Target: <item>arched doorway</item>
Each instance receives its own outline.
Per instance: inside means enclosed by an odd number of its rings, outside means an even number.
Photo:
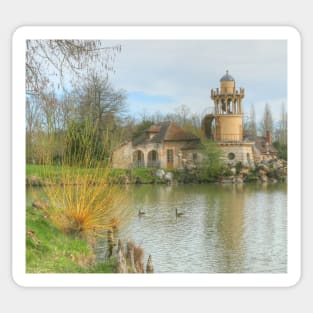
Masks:
[[[158,156],[158,152],[155,150],[151,150],[150,152],[149,150],[148,156],[148,160],[147,167],[160,167],[160,164]]]
[[[144,157],[144,153],[140,150],[137,150],[133,152],[133,166],[136,167],[145,167]]]

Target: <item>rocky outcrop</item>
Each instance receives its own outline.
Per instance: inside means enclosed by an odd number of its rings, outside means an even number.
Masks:
[[[285,182],[287,179],[287,161],[279,159],[274,159],[270,160],[264,160],[257,164],[256,163],[255,169],[251,170],[250,171],[246,176],[245,180],[248,181],[255,181],[255,180],[261,183],[270,183]]]

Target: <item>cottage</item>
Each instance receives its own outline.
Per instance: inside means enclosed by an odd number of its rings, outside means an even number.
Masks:
[[[200,138],[185,130],[173,122],[169,121],[154,125],[145,130],[144,133],[130,141],[121,145],[114,150],[112,157],[113,168],[153,167],[158,168],[166,168],[170,169],[177,168],[183,168],[187,162],[192,162],[196,163],[201,161],[201,154],[199,153],[200,145]]]
[[[252,139],[244,138],[243,129],[243,108],[242,101],[245,95],[244,87],[237,89],[235,80],[226,70],[226,74],[220,79],[220,88],[211,89],[211,98],[214,103],[214,107],[211,113],[205,115],[202,121],[202,130],[205,137],[213,141],[220,147],[224,154],[225,163],[230,164],[242,163],[243,166],[254,167],[256,162],[264,160],[275,159],[277,156],[277,151],[272,145],[271,135],[268,131],[266,137],[257,137]],[[204,157],[201,147],[200,138],[183,129],[173,122],[164,122],[157,125],[152,125],[142,134],[136,138],[118,147],[113,153],[112,159],[114,168],[151,167],[172,169],[173,168],[181,168],[193,166],[202,161]]]

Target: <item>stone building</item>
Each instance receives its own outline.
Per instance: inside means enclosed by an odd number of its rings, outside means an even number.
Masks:
[[[226,74],[220,79],[220,88],[211,89],[211,98],[214,103],[214,109],[202,119],[202,130],[205,136],[218,144],[224,152],[225,163],[234,164],[240,162],[245,166],[254,167],[255,163],[267,159],[276,158],[277,152],[272,145],[271,134],[267,133],[266,137],[257,137],[252,139],[244,138],[243,129],[243,116],[242,103],[245,93],[243,88],[236,89],[235,79],[226,70]],[[201,151],[201,146],[200,139],[191,133],[183,129],[173,122],[164,122],[157,125],[153,125],[146,130],[143,134],[129,142],[122,144],[112,153],[113,168],[151,167],[172,169],[173,168],[181,168],[191,164],[195,165],[203,160],[204,157]]]
[[[211,98],[214,103],[214,107],[212,111],[203,118],[202,125],[202,129],[206,137],[213,140],[221,147],[225,154],[225,158],[228,162],[233,163],[242,162],[243,165],[248,166],[254,166],[255,161],[261,160],[265,158],[273,158],[277,153],[273,147],[270,138],[270,134],[267,134],[267,138],[257,137],[255,141],[243,137],[243,119],[242,100],[245,94],[245,90],[242,88],[236,89],[235,79],[226,70],[226,74],[220,79],[220,88],[212,89],[211,92]]]
[[[183,129],[173,122],[164,122],[157,125],[150,126],[144,133],[130,141],[123,144],[116,148],[113,153],[112,158],[113,168],[120,168],[147,167],[166,168],[170,169],[175,168],[183,168],[187,162],[191,161],[196,163],[201,161],[201,153],[199,153],[200,139],[191,133]]]

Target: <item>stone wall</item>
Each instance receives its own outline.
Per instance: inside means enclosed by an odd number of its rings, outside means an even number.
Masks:
[[[112,164],[113,168],[127,169],[128,168],[131,166],[132,154],[132,145],[131,141],[120,146],[119,148],[115,149],[112,155]]]
[[[224,144],[220,144],[220,146],[224,152],[225,154],[225,161],[229,163],[233,163],[235,164],[240,161],[245,166],[254,166],[254,154],[253,147],[254,143],[244,143],[230,144],[222,143]],[[233,155],[233,159],[231,158]]]
[[[242,115],[226,114],[224,115],[220,115],[216,116],[216,140],[219,141],[242,141],[243,137],[242,128],[243,127],[242,122]]]
[[[117,168],[126,169],[131,167],[133,163],[133,153],[138,150],[139,150],[143,153],[144,159],[143,163],[146,167],[148,163],[148,154],[153,150],[157,152],[159,164],[161,168],[168,168],[167,157],[167,150],[173,150],[173,168],[182,168],[184,161],[188,160],[192,160],[194,157],[194,153],[197,153],[197,158],[199,162],[202,158],[201,153],[197,150],[181,150],[186,144],[186,142],[175,142],[153,143],[149,143],[133,147],[131,142],[130,142],[121,146],[113,152],[112,158],[113,168]]]
[[[159,168],[168,168],[167,159],[167,150],[173,150],[173,168],[183,168],[184,164],[189,160],[200,162],[204,159],[201,151],[193,149],[186,150],[182,149],[187,142],[175,142],[153,143],[133,147],[131,142],[128,142],[114,151],[112,159],[114,168],[119,168],[124,169],[131,168],[133,163],[133,151],[140,150],[144,156],[144,165],[147,166],[148,158],[148,153],[153,150],[157,151],[159,164]],[[220,146],[224,152],[225,162],[235,164],[240,161],[245,166],[254,166],[255,158],[253,148],[253,143],[219,143]]]

